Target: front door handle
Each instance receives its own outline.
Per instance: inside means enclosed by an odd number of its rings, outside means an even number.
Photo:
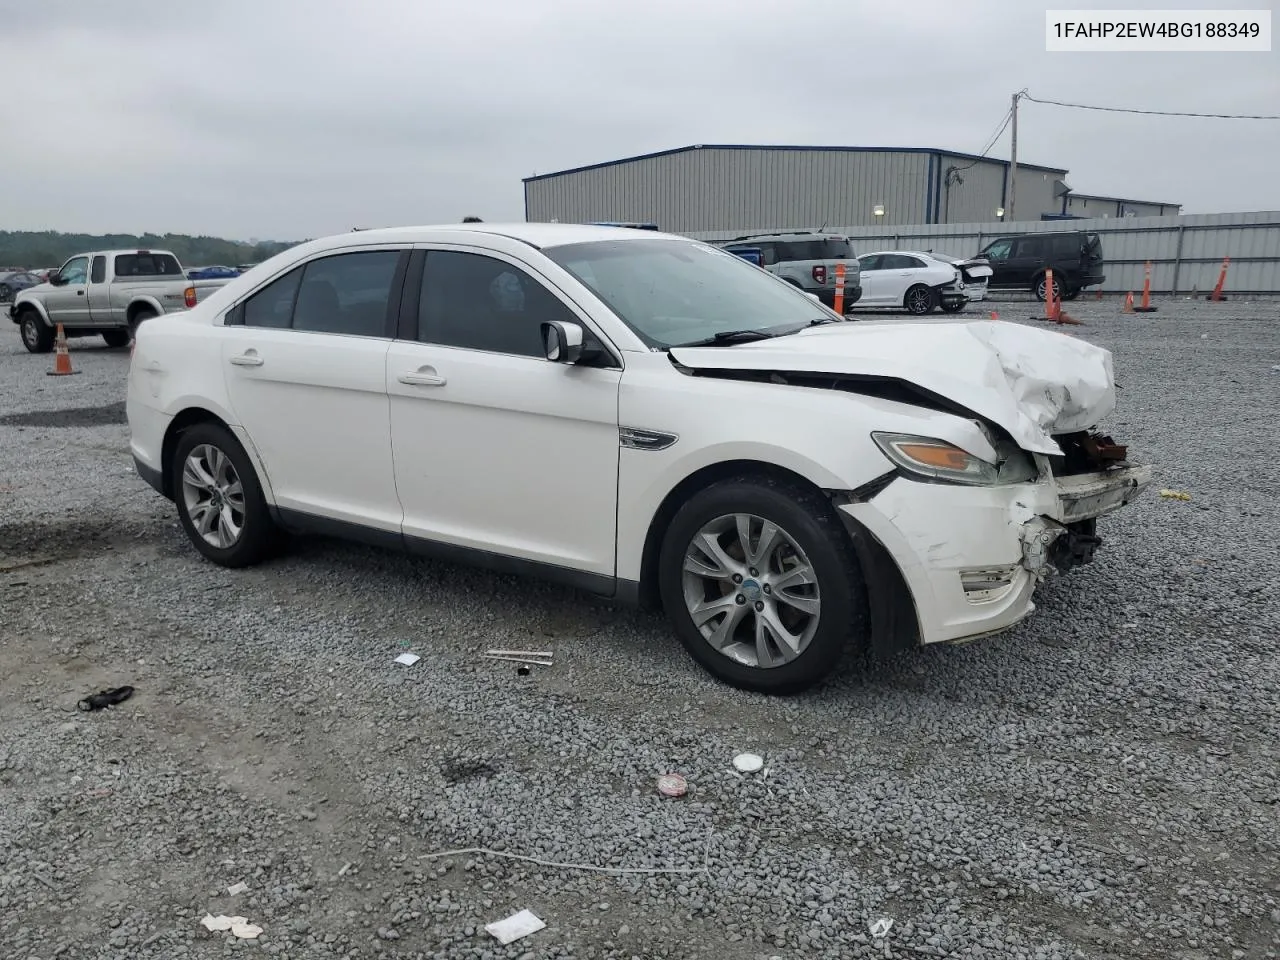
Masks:
[[[78,290],[77,293],[78,296],[84,296],[85,294],[84,290]]]
[[[263,365],[264,361],[261,357],[251,354],[245,354],[234,356],[229,359],[230,363],[238,366],[255,367]]]
[[[444,386],[447,382],[446,378],[437,374],[433,367],[423,367],[417,371],[398,376],[398,380],[401,384],[417,386]]]

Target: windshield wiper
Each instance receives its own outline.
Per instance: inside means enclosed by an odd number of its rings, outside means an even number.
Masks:
[[[741,330],[722,331],[703,339],[675,345],[677,347],[692,347],[751,342],[776,337],[778,333],[760,330],[745,329]]]

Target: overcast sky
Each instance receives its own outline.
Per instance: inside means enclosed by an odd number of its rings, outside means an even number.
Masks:
[[[490,220],[523,220],[522,176],[698,143],[925,146],[977,152],[998,127],[1014,90],[1072,102],[1194,112],[1280,113],[1280,52],[1228,54],[1046,54],[1043,6],[1021,0],[870,2],[859,0],[648,0],[636,4],[600,0],[212,0],[203,3],[132,0],[0,0],[5,131],[0,141],[0,229],[194,233],[241,239],[299,239],[366,226],[457,221],[468,213]],[[1077,192],[1182,203],[1185,213],[1280,210],[1280,122],[1141,117],[1089,112],[1024,102],[1020,111],[1020,160],[1070,169],[1069,182]],[[1086,7],[1170,7],[1177,2],[1113,4],[1095,0]],[[1189,7],[1276,6],[1198,1]],[[1009,157],[1008,131],[992,154]]]

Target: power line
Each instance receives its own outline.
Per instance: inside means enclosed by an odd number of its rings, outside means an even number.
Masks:
[[[1071,108],[1107,112],[1146,115],[1224,119],[1263,120],[1280,120],[1280,115],[1247,115],[1166,111],[1086,105],[1036,98],[1024,92],[1021,97],[1032,102]]]
[[[1012,118],[1012,109],[1008,109],[1000,125],[978,155],[978,158],[963,166],[953,166],[948,168],[947,177],[950,178],[961,171],[970,169],[983,159],[995,145],[1008,126]]]

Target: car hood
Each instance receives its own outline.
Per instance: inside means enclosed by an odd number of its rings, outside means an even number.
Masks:
[[[837,322],[810,328],[793,335],[731,346],[671,348],[670,355],[680,365],[699,371],[767,371],[820,374],[907,383],[941,397],[1004,428],[1027,451],[1060,456],[1061,451],[1053,436],[1093,428],[1114,410],[1116,399],[1111,352],[1071,336],[1015,323],[992,321],[937,321]]]

